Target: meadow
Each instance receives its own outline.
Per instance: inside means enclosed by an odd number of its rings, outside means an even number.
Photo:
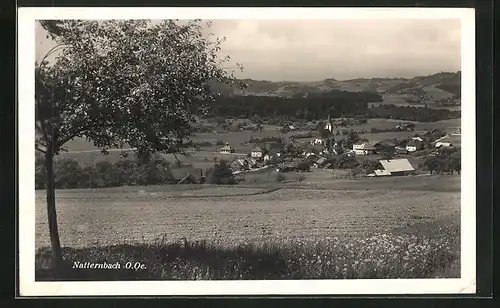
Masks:
[[[262,185],[215,186],[209,185],[122,187],[103,189],[70,189],[57,191],[57,205],[61,239],[67,261],[78,260],[82,262],[115,261],[125,259],[145,262],[150,270],[142,272],[108,271],[100,273],[78,272],[92,279],[208,279],[374,278],[428,277],[444,270],[446,277],[458,274],[450,271],[450,266],[457,266],[459,251],[460,178],[456,176],[415,176],[397,180],[393,178],[369,180],[337,180],[328,182]],[[43,279],[48,256],[47,248],[49,244],[44,191],[36,191],[36,241],[38,278]]]

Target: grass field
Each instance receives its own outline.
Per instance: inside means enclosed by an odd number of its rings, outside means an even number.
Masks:
[[[306,237],[337,236],[379,231],[420,220],[431,220],[460,210],[460,194],[457,185],[459,177],[437,177],[423,176],[397,180],[391,179],[372,179],[332,182],[328,185],[320,184],[315,186],[301,185],[264,194],[256,194],[258,188],[204,188],[200,190],[186,190],[174,192],[174,188],[161,186],[147,188],[135,187],[89,190],[64,190],[56,192],[62,246],[80,247],[96,244],[117,244],[124,241],[151,240],[162,235],[173,241],[183,237],[190,239],[208,239],[223,235],[226,245],[259,238],[263,236],[297,236]],[[36,191],[36,247],[49,245],[44,192]],[[239,196],[220,196],[235,194]],[[191,195],[195,197],[178,198]],[[438,191],[440,185],[444,191]],[[242,196],[246,193],[254,195]]]
[[[150,279],[178,280],[233,279],[314,279],[321,278],[338,279],[459,277],[460,273],[460,178],[456,176],[415,176],[413,177],[323,181],[304,183],[224,186],[202,185],[123,187],[103,189],[77,189],[57,191],[57,206],[61,239],[66,266],[60,271],[53,272],[49,267],[50,253],[44,191],[36,191],[36,280],[121,280]],[[145,271],[123,270],[71,270],[72,262],[120,262],[124,264],[130,260],[141,261],[148,267]]]

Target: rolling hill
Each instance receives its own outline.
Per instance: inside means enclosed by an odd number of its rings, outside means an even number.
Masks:
[[[460,100],[461,75],[461,71],[455,73],[443,72],[427,76],[419,76],[412,78],[360,78],[348,80],[338,80],[331,78],[320,81],[311,82],[283,81],[275,82],[271,81],[246,79],[240,80],[248,86],[244,89],[222,85],[213,85],[215,91],[220,91],[223,95],[250,96],[294,97],[307,95],[311,93],[317,93],[328,92],[334,90],[339,90],[353,92],[371,92],[378,93],[389,98],[389,100],[400,99],[402,103],[415,104],[431,104],[445,101],[450,102]]]

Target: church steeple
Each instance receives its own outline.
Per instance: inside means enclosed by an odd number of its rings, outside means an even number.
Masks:
[[[330,131],[330,133],[333,133],[333,125],[331,119],[330,110],[328,113],[328,117],[325,127],[326,130]]]

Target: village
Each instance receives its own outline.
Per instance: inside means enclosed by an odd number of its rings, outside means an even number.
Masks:
[[[410,122],[400,122],[390,131],[409,132],[408,137],[403,139],[394,138],[374,141],[363,138],[354,130],[342,129],[342,135],[339,129],[359,120],[346,118],[332,119],[329,115],[326,120],[315,123],[287,123],[280,128],[281,137],[251,137],[252,145],[251,150],[245,152],[236,150],[235,145],[225,141],[214,155],[214,162],[225,162],[239,182],[245,182],[248,175],[265,171],[274,171],[279,173],[300,172],[329,172],[343,178],[406,176],[432,172],[438,173],[460,171],[459,163],[439,165],[439,161],[431,158],[446,157],[460,150],[460,129],[450,133],[437,129],[427,131],[421,134],[413,133],[415,124]],[[175,183],[205,183],[207,171],[192,165],[188,164],[170,169]],[[262,131],[263,127],[260,123],[240,125],[239,130]],[[292,134],[296,131],[303,133]]]

